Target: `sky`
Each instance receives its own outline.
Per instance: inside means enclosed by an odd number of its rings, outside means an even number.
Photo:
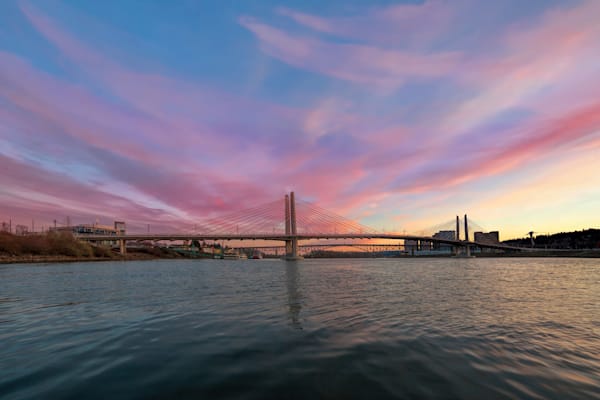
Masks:
[[[543,233],[600,227],[600,0],[520,0],[336,1],[130,0],[80,1],[7,1],[0,4],[0,220],[39,227],[53,223],[126,220],[129,230],[189,231],[197,221],[273,201],[294,190],[297,197],[381,231],[416,232],[466,213],[487,230],[499,230],[502,239],[522,237],[531,230]]]

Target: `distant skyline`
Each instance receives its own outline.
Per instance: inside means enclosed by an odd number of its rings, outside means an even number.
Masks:
[[[378,230],[415,232],[467,213],[487,230],[500,230],[501,239],[524,236],[530,230],[542,233],[600,227],[600,0],[572,0],[340,1],[42,1],[0,1],[0,220],[39,227],[70,218],[73,223],[124,220],[133,230],[188,230],[203,218],[272,201],[293,190],[302,198]]]

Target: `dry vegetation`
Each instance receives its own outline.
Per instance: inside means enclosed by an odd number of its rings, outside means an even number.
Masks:
[[[87,243],[76,240],[71,233],[56,233],[52,232],[41,234],[26,235],[22,236],[15,235],[5,232],[0,232],[0,255],[16,257],[23,256],[61,256],[79,258],[113,258],[114,256],[109,248],[98,246],[93,246]]]

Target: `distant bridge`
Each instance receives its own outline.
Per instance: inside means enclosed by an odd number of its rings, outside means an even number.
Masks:
[[[460,224],[457,216],[455,238],[448,238],[422,235],[382,233],[327,211],[310,203],[301,202],[302,213],[298,214],[294,193],[292,191],[289,195],[285,195],[283,213],[276,211],[281,204],[279,201],[262,206],[210,220],[203,228],[208,232],[200,233],[128,234],[118,235],[107,235],[85,234],[77,235],[78,239],[93,242],[119,241],[121,254],[126,254],[126,241],[242,241],[247,240],[280,241],[285,243],[286,259],[291,260],[300,259],[298,252],[298,242],[309,240],[367,240],[374,239],[411,241],[419,245],[423,243],[436,243],[452,246],[456,254],[470,255],[471,247],[509,251],[529,251],[533,249],[510,246],[499,243],[484,243],[469,240],[467,215],[464,219],[465,240],[459,240]],[[272,233],[264,232],[271,229]],[[303,226],[298,226],[299,221]]]

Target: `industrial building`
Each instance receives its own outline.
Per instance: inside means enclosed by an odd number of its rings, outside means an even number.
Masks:
[[[57,232],[69,232],[76,235],[106,235],[115,236],[124,235],[126,232],[126,226],[125,222],[121,221],[115,221],[113,226],[105,225],[101,225],[97,223],[91,224],[82,224],[76,225],[50,228],[50,231]]]
[[[489,232],[475,232],[474,235],[474,241],[479,243],[488,244],[498,244],[500,243],[499,238],[499,231],[493,231]]]
[[[452,230],[444,230],[436,233],[432,236],[434,238],[448,240],[456,240],[456,231]],[[440,251],[451,252],[453,247],[453,246],[449,244],[439,243],[436,242],[433,244],[434,250]]]

